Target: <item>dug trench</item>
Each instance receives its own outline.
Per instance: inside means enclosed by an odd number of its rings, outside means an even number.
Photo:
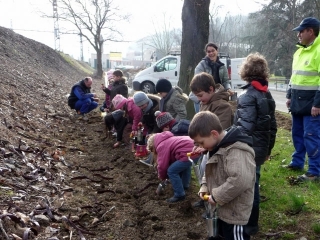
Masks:
[[[198,200],[197,194],[198,188],[195,179],[187,192],[186,200],[173,204],[167,204],[166,199],[172,197],[173,193],[170,185],[166,187],[163,195],[158,196],[155,192],[159,181],[155,170],[140,163],[134,156],[129,145],[113,149],[114,139],[106,138],[104,123],[98,109],[89,114],[89,121],[74,118],[74,112],[67,105],[66,96],[73,84],[87,75],[82,68],[90,68],[85,63],[70,64],[71,60],[66,61],[60,54],[46,46],[17,34],[10,30],[0,27],[0,122],[0,239],[120,239],[206,239],[207,233],[205,220],[200,217],[204,209],[193,209],[192,204]],[[105,97],[100,89],[101,80],[94,79],[92,91],[98,93],[101,103]],[[290,128],[291,122],[277,113],[278,127]]]

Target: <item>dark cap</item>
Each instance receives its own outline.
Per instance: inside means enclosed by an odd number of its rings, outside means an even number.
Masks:
[[[294,31],[301,31],[309,27],[313,27],[318,26],[319,28],[319,20],[313,17],[310,17],[303,19],[298,27],[297,27],[291,30]]]

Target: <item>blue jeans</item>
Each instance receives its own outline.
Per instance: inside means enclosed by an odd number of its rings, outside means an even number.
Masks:
[[[311,116],[304,116],[292,115],[292,137],[295,151],[292,155],[292,160],[290,164],[295,167],[303,169],[306,157],[306,153],[308,156],[308,169],[307,173],[309,173],[316,176],[320,176],[320,116],[313,117]]]
[[[97,107],[98,105],[98,103],[94,101],[90,98],[87,98],[83,100],[78,100],[75,105],[75,108],[76,110],[81,112],[81,114],[85,114],[91,111]]]
[[[189,186],[191,178],[191,167],[192,163],[189,161],[184,161],[176,160],[176,161],[172,163],[169,167],[167,171],[167,174],[170,180],[174,193],[174,197],[180,197],[185,196],[185,191],[183,190],[189,188]]]
[[[253,206],[255,207],[259,207],[260,201],[260,194],[259,189],[260,191],[259,187],[260,177],[261,174],[260,173],[261,166],[256,166],[256,179],[254,189],[254,199]]]
[[[195,113],[198,113],[200,109],[200,103],[194,103],[194,107]]]

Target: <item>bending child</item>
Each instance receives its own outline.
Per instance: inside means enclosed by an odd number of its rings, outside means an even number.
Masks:
[[[113,147],[115,148],[120,146],[122,141],[126,144],[128,144],[130,140],[130,132],[136,132],[138,128],[138,124],[142,117],[142,113],[139,107],[135,105],[132,98],[127,99],[120,94],[118,94],[112,99],[112,104],[114,107],[115,111],[105,117],[105,123],[109,131],[111,131],[113,124],[115,128],[117,133],[117,141]]]
[[[184,200],[186,195],[185,190],[189,188],[190,184],[191,176],[191,169],[192,163],[188,160],[187,153],[192,151],[194,145],[192,140],[187,136],[174,136],[169,130],[164,132],[151,135],[148,139],[148,150],[153,153],[156,164],[157,165],[158,177],[161,181],[163,181],[169,178],[171,184],[174,192],[174,196],[168,199],[167,198],[167,202],[172,203]]]
[[[254,151],[252,147],[252,137],[242,134],[238,128],[232,127],[227,130],[223,130],[221,123],[216,115],[208,111],[204,111],[196,114],[192,120],[189,127],[189,135],[194,141],[195,145],[209,151],[209,158],[206,164],[205,173],[202,179],[199,195],[201,199],[204,199],[204,195],[209,195],[208,203],[217,208],[219,218],[218,223],[222,232],[220,234],[227,240],[242,239],[247,240],[251,237],[243,230],[249,219],[252,207],[254,194],[255,174],[255,170]]]

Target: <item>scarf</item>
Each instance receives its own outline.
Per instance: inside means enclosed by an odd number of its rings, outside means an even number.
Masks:
[[[164,108],[165,104],[170,98],[174,90],[173,87],[167,94],[165,97],[160,100],[160,104],[159,108],[160,112],[165,112],[166,110]]]

